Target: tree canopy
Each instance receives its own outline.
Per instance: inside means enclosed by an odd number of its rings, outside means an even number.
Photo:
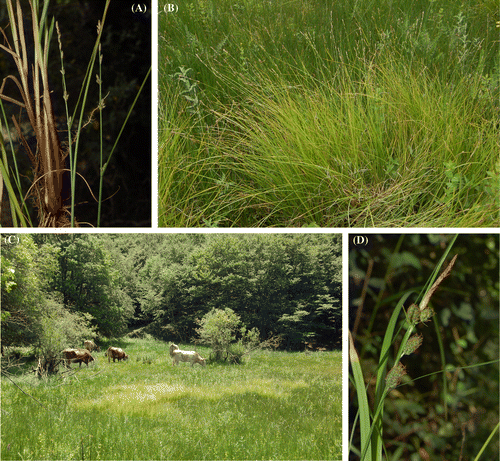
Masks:
[[[242,326],[249,330],[258,329],[262,341],[280,335],[283,347],[289,349],[302,348],[307,340],[329,348],[340,347],[341,331],[341,237],[333,234],[151,234],[17,234],[12,238],[2,240],[2,340],[4,345],[41,345],[47,338],[48,319],[56,317],[67,327],[60,331],[71,331],[67,322],[81,325],[76,329],[92,337],[118,337],[132,330],[143,331],[165,340],[187,342],[196,339],[200,319],[214,309],[231,309],[241,320]],[[57,341],[78,342],[77,336],[66,334]]]

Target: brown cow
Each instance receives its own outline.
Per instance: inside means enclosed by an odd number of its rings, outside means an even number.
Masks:
[[[84,340],[84,348],[90,351],[91,353],[93,350],[97,350],[99,353],[100,351],[100,347],[97,346],[94,342],[90,340],[86,340],[85,342]]]
[[[91,354],[87,349],[71,349],[69,348],[62,351],[62,353],[66,359],[67,363],[69,367],[71,362],[79,362],[80,369],[82,362],[86,363],[88,368],[88,363],[94,361],[94,359]]]
[[[105,354],[108,358],[108,362],[109,364],[111,358],[113,358],[113,362],[115,362],[115,359],[118,359],[118,361],[122,360],[126,360],[128,359],[128,355],[120,348],[114,347],[109,347]]]

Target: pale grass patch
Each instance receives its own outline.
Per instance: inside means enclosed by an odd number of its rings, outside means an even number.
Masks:
[[[107,394],[95,399],[83,400],[75,403],[75,407],[82,409],[90,408],[108,410],[120,413],[136,413],[159,414],[176,412],[180,418],[180,412],[171,404],[185,398],[209,401],[219,401],[235,395],[253,393],[262,397],[287,399],[294,390],[306,388],[309,386],[304,380],[288,381],[256,378],[227,385],[223,384],[197,385],[188,386],[180,384],[163,383],[149,384],[141,383],[109,387]]]

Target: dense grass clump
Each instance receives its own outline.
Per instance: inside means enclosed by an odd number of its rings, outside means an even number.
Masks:
[[[341,352],[296,353],[274,352],[258,352],[241,365],[208,364],[205,368],[184,364],[174,367],[168,354],[168,344],[154,341],[135,340],[124,348],[130,357],[128,362],[109,363],[102,353],[97,353],[97,363],[87,369],[85,365],[73,375],[39,382],[31,378],[16,378],[16,383],[39,402],[34,401],[7,380],[2,380],[2,459],[298,459],[341,459],[342,407]],[[199,347],[198,352],[204,357],[208,356],[208,350]]]
[[[491,1],[478,2],[474,7],[458,3],[414,2],[403,10],[386,1],[361,8],[357,2],[242,2],[238,3],[203,1],[189,3],[176,14],[160,15],[159,225],[164,226],[445,226],[456,227],[499,225],[500,165],[498,155],[499,86],[498,35],[495,26],[498,14]]]

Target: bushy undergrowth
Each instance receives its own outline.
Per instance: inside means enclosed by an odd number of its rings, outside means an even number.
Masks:
[[[188,4],[179,14],[160,16],[159,222],[163,226],[496,226],[499,222],[500,165],[498,160],[499,64],[495,46],[497,12],[488,1],[479,2],[475,7],[448,2],[447,8],[434,2],[415,2],[403,11],[384,1],[361,9],[356,2],[299,2],[249,2],[237,5],[224,2],[217,7],[210,0]]]
[[[241,324],[240,316],[235,313],[231,308],[223,309],[214,309],[209,312],[198,322],[200,327],[197,331],[201,340],[206,344],[211,345],[210,359],[217,361],[226,361],[230,363],[241,363],[243,356],[259,345],[259,331],[255,328],[249,330]]]
[[[111,363],[99,352],[95,364],[62,378],[38,381],[29,377],[16,380],[24,391],[36,398],[36,402],[6,380],[2,380],[2,459],[284,459],[341,459],[342,398],[341,369],[341,352],[312,353],[258,352],[243,365],[229,365],[211,364],[204,368],[181,363],[174,368],[168,355],[168,343],[135,339],[124,346],[130,361]],[[209,349],[197,348],[200,355],[206,356]]]

